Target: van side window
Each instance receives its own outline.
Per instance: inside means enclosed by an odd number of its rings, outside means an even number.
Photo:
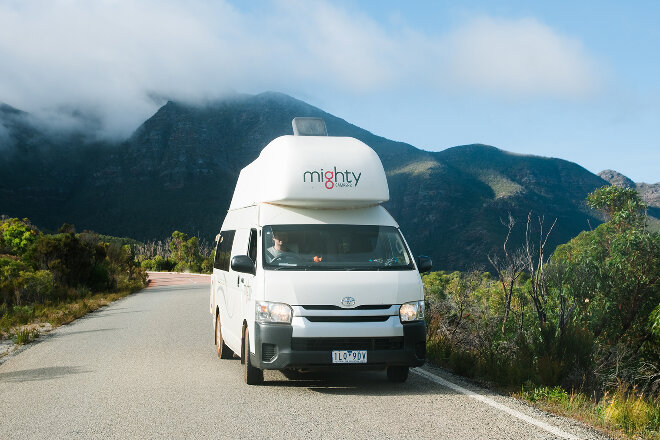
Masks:
[[[220,237],[216,250],[215,258],[214,263],[214,268],[226,271],[229,271],[230,259],[231,255],[231,251],[234,239],[235,231],[222,231]]]
[[[248,255],[255,263],[257,259],[257,230],[255,229],[251,229],[250,233],[248,249]]]

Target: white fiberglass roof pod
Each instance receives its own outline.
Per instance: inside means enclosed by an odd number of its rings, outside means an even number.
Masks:
[[[353,208],[374,205],[389,200],[389,191],[385,173],[378,155],[368,146],[355,138],[345,137],[313,136],[294,136],[288,135],[276,138],[263,149],[258,158],[241,171],[230,206],[231,210],[263,203],[312,208]]]

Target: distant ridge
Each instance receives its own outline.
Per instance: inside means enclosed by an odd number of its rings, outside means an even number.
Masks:
[[[655,230],[660,230],[660,183],[651,184],[645,183],[636,183],[624,175],[614,170],[604,170],[597,174],[611,184],[618,187],[635,189],[648,207],[648,213],[651,217],[650,227]]]
[[[616,171],[607,169],[598,173],[598,177],[599,176],[611,184],[623,188],[636,188],[636,184],[632,180],[620,173]]]

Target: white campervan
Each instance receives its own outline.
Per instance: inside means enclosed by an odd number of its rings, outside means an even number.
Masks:
[[[313,118],[297,118],[293,120],[294,135],[276,138],[264,148],[258,158],[241,171],[228,212],[218,235],[210,297],[210,308],[215,328],[215,340],[219,357],[228,358],[240,353],[248,385],[263,382],[263,369],[386,368],[389,380],[401,382],[407,379],[409,366],[419,366],[424,362],[426,333],[421,273],[431,269],[430,259],[423,257],[414,260],[396,222],[380,204],[389,199],[389,189],[381,161],[371,148],[354,138],[326,136],[324,121]]]

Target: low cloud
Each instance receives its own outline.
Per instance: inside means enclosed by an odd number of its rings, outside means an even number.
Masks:
[[[480,18],[436,35],[426,35],[403,26],[386,27],[360,11],[348,11],[329,2],[275,1],[245,13],[226,1],[202,1],[148,0],[140,1],[12,0],[0,3],[0,101],[32,113],[54,125],[69,128],[78,126],[93,127],[102,137],[125,137],[169,98],[194,103],[217,99],[232,91],[251,92],[282,90],[303,95],[318,95],[335,90],[350,93],[387,93],[395,89],[440,92],[461,90],[507,96],[572,98],[593,90],[595,73],[588,55],[578,41],[561,35],[534,19],[512,21]]]
[[[495,19],[485,17],[474,20],[453,32],[447,39],[449,50],[447,54],[452,82],[464,87],[501,95],[511,94],[515,97],[539,96],[544,97],[578,98],[590,95],[597,90],[599,81],[594,61],[592,61],[579,41],[559,34],[549,27],[532,18],[513,20]]]
[[[1,121],[0,122],[0,150],[5,146],[9,146],[9,142],[11,142],[9,131]]]

